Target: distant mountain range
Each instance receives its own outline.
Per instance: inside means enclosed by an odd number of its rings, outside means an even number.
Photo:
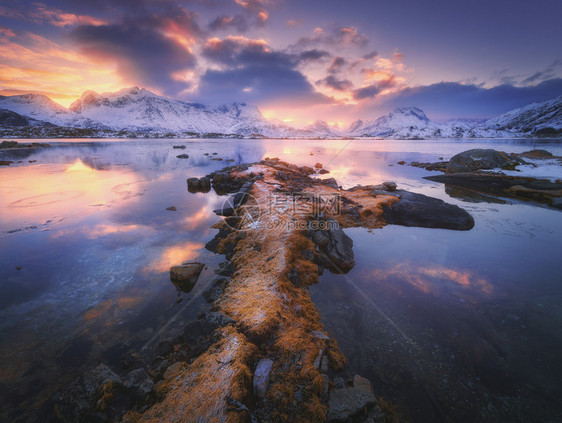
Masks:
[[[546,101],[532,104],[483,122],[457,120],[439,124],[431,121],[420,108],[413,107],[396,109],[390,113],[365,122],[360,120],[354,122],[346,129],[335,128],[323,121],[318,121],[302,129],[296,129],[282,123],[268,121],[257,108],[243,103],[234,103],[213,107],[170,99],[136,87],[124,89],[114,93],[99,94],[88,90],[67,109],[43,95],[35,94],[0,96],[0,137],[180,137],[201,136],[295,138],[375,137],[409,139],[440,138],[521,137],[562,135],[562,96]]]

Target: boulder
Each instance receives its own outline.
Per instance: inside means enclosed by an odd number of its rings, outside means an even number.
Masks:
[[[178,157],[176,158],[183,159],[188,159],[189,157],[189,155],[187,154],[181,154],[175,157]]]
[[[540,149],[536,149],[518,154],[517,156],[526,158],[531,159],[549,159],[554,158],[553,154],[548,151]]]
[[[391,181],[386,181],[381,184],[384,185],[386,187],[387,191],[392,192],[396,191],[397,185],[395,182]]]
[[[272,368],[274,363],[272,359],[264,358],[259,361],[254,373],[253,384],[254,393],[257,397],[261,399],[265,398],[265,397],[269,383]]]
[[[171,267],[170,272],[170,278],[173,283],[181,290],[185,292],[190,292],[193,288],[200,274],[204,267],[204,264],[195,262],[193,263],[186,263],[179,266],[175,266]]]
[[[186,146],[184,145],[174,145],[173,148],[176,149],[186,149]]]
[[[400,196],[400,201],[394,203],[388,206],[383,206],[383,217],[388,224],[395,224],[404,226],[415,227],[437,228],[459,230],[470,230],[474,225],[474,219],[468,212],[458,206],[446,203],[442,200],[415,193],[401,190],[397,190]]]
[[[0,145],[0,149],[14,148],[18,147],[18,142],[14,141],[10,141],[4,140]]]
[[[517,160],[503,152],[499,152],[492,149],[472,149],[460,153],[452,157],[449,162],[446,169],[446,174],[455,173],[470,172],[478,170],[487,170],[506,166],[520,164]]]
[[[188,191],[192,193],[201,192],[205,193],[210,191],[211,185],[210,178],[206,177],[198,178],[195,177],[187,179]]]
[[[322,222],[320,220],[310,224],[309,235],[311,239],[317,246],[319,264],[329,269],[334,273],[346,273],[354,267],[355,263],[353,249],[353,240],[345,234],[343,230],[334,219],[329,218]]]

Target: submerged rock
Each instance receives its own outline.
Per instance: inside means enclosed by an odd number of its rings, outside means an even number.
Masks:
[[[413,227],[437,228],[459,230],[470,230],[474,225],[474,219],[468,212],[458,206],[446,203],[442,200],[415,193],[401,190],[395,191],[400,194],[400,201],[396,202],[390,206],[384,206],[383,216],[387,223]]]
[[[188,159],[189,157],[189,155],[187,154],[181,154],[175,157],[178,157],[176,158],[183,159]]]
[[[190,292],[193,288],[198,278],[204,267],[202,263],[193,262],[195,263],[186,263],[179,266],[175,266],[171,267],[170,272],[170,278],[173,283],[181,290],[185,292]]]
[[[14,141],[10,141],[4,140],[0,145],[0,149],[3,149],[14,148],[18,147],[18,142]]]
[[[176,149],[186,149],[186,146],[184,145],[174,145],[173,148]]]
[[[373,394],[361,388],[355,387],[348,387],[341,389],[335,389],[330,391],[329,398],[327,418],[327,422],[347,422],[349,419],[362,413],[366,416],[368,407],[375,405],[378,402]]]

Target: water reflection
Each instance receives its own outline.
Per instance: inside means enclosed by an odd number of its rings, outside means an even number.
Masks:
[[[406,282],[413,287],[427,294],[439,295],[444,290],[457,287],[461,287],[468,290],[480,292],[489,295],[493,293],[493,286],[486,279],[476,276],[473,272],[466,270],[460,270],[439,266],[417,266],[410,263],[401,263],[390,265],[384,269],[376,269],[371,272],[369,276],[373,278],[378,282],[386,282],[393,285],[397,282]]]
[[[559,212],[524,205],[468,203],[462,194],[452,200],[443,186],[420,179],[431,173],[419,168],[395,165],[399,160],[429,162],[471,148],[490,147],[513,152],[529,151],[530,145],[519,140],[429,141],[405,141],[215,140],[181,140],[190,158],[177,160],[176,140],[134,140],[73,143],[48,141],[54,147],[25,152],[33,164],[23,163],[0,169],[0,355],[0,382],[10,385],[10,396],[3,396],[0,420],[10,421],[28,409],[30,421],[41,412],[31,409],[84,369],[103,360],[118,366],[120,354],[140,348],[178,310],[176,289],[169,280],[169,267],[196,259],[209,265],[209,275],[220,258],[203,249],[216,232],[210,226],[219,220],[212,212],[224,201],[213,193],[187,193],[186,178],[203,176],[230,164],[211,160],[212,151],[237,163],[257,161],[268,155],[309,167],[320,161],[344,187],[394,180],[403,188],[445,199],[468,209],[476,218],[476,229],[465,233],[392,227],[377,231],[347,231],[354,238],[357,266],[348,274],[413,336],[432,358],[434,344],[441,346],[434,359],[412,359],[407,349],[401,350],[390,330],[372,331],[376,317],[345,290],[345,282],[328,273],[312,291],[330,331],[349,354],[351,369],[370,368],[366,372],[385,393],[410,390],[405,368],[418,366],[416,377],[432,389],[431,373],[447,376],[471,393],[466,381],[498,374],[484,364],[511,358],[507,370],[516,373],[521,362],[533,362],[532,347],[538,350],[543,365],[532,370],[556,387],[555,377],[562,375],[547,351],[544,334],[560,324],[559,252],[561,235]],[[448,383],[439,382],[436,396],[446,403]],[[562,144],[551,142],[540,147],[562,156]],[[421,390],[412,390],[410,400],[417,397],[430,401]],[[185,314],[195,316],[201,304],[195,304]],[[462,356],[464,368],[449,356]],[[10,160],[11,151],[1,151],[2,158]],[[520,379],[537,386],[531,377]],[[505,373],[497,377],[505,385]],[[174,205],[175,213],[165,209]],[[555,337],[554,350],[560,345]]]

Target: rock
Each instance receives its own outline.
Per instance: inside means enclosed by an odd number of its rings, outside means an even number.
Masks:
[[[0,166],[8,166],[14,162],[12,161],[8,161],[0,160]]]
[[[194,177],[187,179],[188,191],[192,193],[201,192],[205,193],[210,191],[211,187],[211,183],[210,178],[206,177],[198,178]]]
[[[330,385],[330,381],[329,376],[323,373],[321,374],[322,380],[322,397],[325,399],[329,398],[328,397]]]
[[[517,154],[517,156],[532,159],[550,159],[554,157],[553,154],[548,151],[539,149],[535,150],[530,151]]]
[[[328,174],[329,172],[329,171],[323,168],[321,169],[320,169],[318,173],[321,174]]]
[[[176,149],[186,149],[186,146],[184,145],[174,145],[173,148]]]
[[[382,183],[387,189],[390,192],[396,191],[397,185],[395,182],[391,181],[386,181]]]
[[[446,173],[456,173],[469,172],[477,170],[487,170],[497,168],[501,168],[507,165],[519,164],[519,162],[505,153],[490,149],[472,149],[460,153],[452,157],[449,162],[446,169]]]
[[[562,211],[562,197],[558,197],[560,198],[554,198],[552,201],[551,206],[555,208],[561,209]]]
[[[327,374],[329,369],[329,360],[327,355],[325,353],[322,357],[320,368],[320,371],[325,374]]]
[[[342,377],[336,377],[334,380],[334,384],[337,389],[342,389],[346,387],[345,381],[344,381]]]
[[[323,351],[323,349],[321,349],[320,348],[319,353],[315,360],[313,364],[315,368],[320,369],[322,361]]]
[[[187,368],[187,364],[184,362],[176,362],[168,367],[165,372],[163,376],[164,380],[170,380],[176,377],[179,373]]]
[[[323,185],[329,186],[333,188],[338,189],[339,187],[336,180],[333,178],[330,178],[326,179],[320,180],[320,183]]]
[[[368,379],[364,378],[359,375],[355,375],[353,379],[353,387],[360,389],[361,389],[374,395],[374,390],[371,383]]]
[[[170,270],[170,277],[172,282],[181,290],[185,292],[190,292],[193,288],[200,274],[204,267],[204,264],[193,262],[195,263],[186,263],[180,266],[173,266]]]
[[[167,207],[166,210],[173,211],[177,211],[176,207],[174,206],[169,206],[171,207]]]
[[[324,166],[320,163],[317,163],[313,166],[317,169],[320,169]]]
[[[401,165],[405,165],[405,161],[398,161],[397,164]]]
[[[233,216],[240,205],[244,204],[247,200],[250,192],[254,182],[245,182],[242,186],[238,192],[232,196],[226,201],[221,209],[214,210],[214,214],[215,213],[220,216]]]
[[[198,355],[207,349],[218,340],[216,332],[218,328],[230,325],[235,323],[235,321],[221,312],[211,312],[206,314],[202,319],[188,323],[184,329],[184,337],[190,348],[189,353],[193,357]]]
[[[218,286],[214,286],[209,288],[203,292],[203,296],[205,299],[207,303],[212,303],[216,301],[224,291]]]
[[[139,368],[134,370],[133,370],[126,375],[124,379],[124,385],[128,388],[130,388],[134,390],[142,396],[146,395],[152,390],[154,386],[154,382],[152,380],[143,368]]]
[[[274,363],[272,359],[264,358],[259,361],[254,373],[253,384],[254,393],[257,397],[261,399],[265,398],[265,397],[269,383],[272,368]]]
[[[533,201],[551,205],[554,198],[562,197],[562,184],[543,179],[538,179],[527,177],[521,177],[492,173],[470,173],[466,174],[438,175],[424,178],[432,181],[444,183],[446,187],[465,188],[478,192],[515,198],[526,201]]]
[[[18,142],[14,141],[10,141],[4,140],[0,145],[0,149],[3,149],[14,148],[18,147]]]
[[[376,404],[377,402],[373,394],[365,391],[365,390],[354,387],[347,387],[342,389],[335,389],[330,392],[328,407],[327,420],[329,422],[346,422],[351,418],[361,413],[366,414],[367,408]]]
[[[318,331],[311,331],[310,334],[314,337],[318,339],[328,340],[331,338],[322,332]]]
[[[62,421],[69,422],[92,421],[99,421],[101,417],[101,421],[113,421],[104,412],[100,417],[100,405],[104,405],[112,399],[114,393],[120,393],[124,388],[122,379],[107,366],[105,364],[101,364],[96,367],[86,372],[54,395],[53,400],[55,404],[55,411],[58,418]],[[106,393],[108,397],[102,402]],[[93,420],[94,416],[98,420]]]
[[[329,218],[325,220],[325,227],[328,229],[317,229],[315,230],[309,229],[309,235],[311,239],[316,245],[319,252],[318,257],[321,265],[329,269],[334,273],[346,273],[354,267],[355,263],[353,249],[353,242],[351,238],[345,234],[343,230],[334,219]],[[313,225],[318,228],[321,225]]]
[[[183,159],[188,159],[189,157],[189,155],[187,154],[181,154],[175,157],[178,157],[176,158]]]
[[[446,203],[442,200],[415,193],[401,190],[395,191],[400,194],[401,200],[389,206],[383,206],[383,216],[388,224],[395,224],[404,226],[415,227],[438,228],[460,230],[470,230],[474,225],[474,220],[470,214],[458,206]]]

